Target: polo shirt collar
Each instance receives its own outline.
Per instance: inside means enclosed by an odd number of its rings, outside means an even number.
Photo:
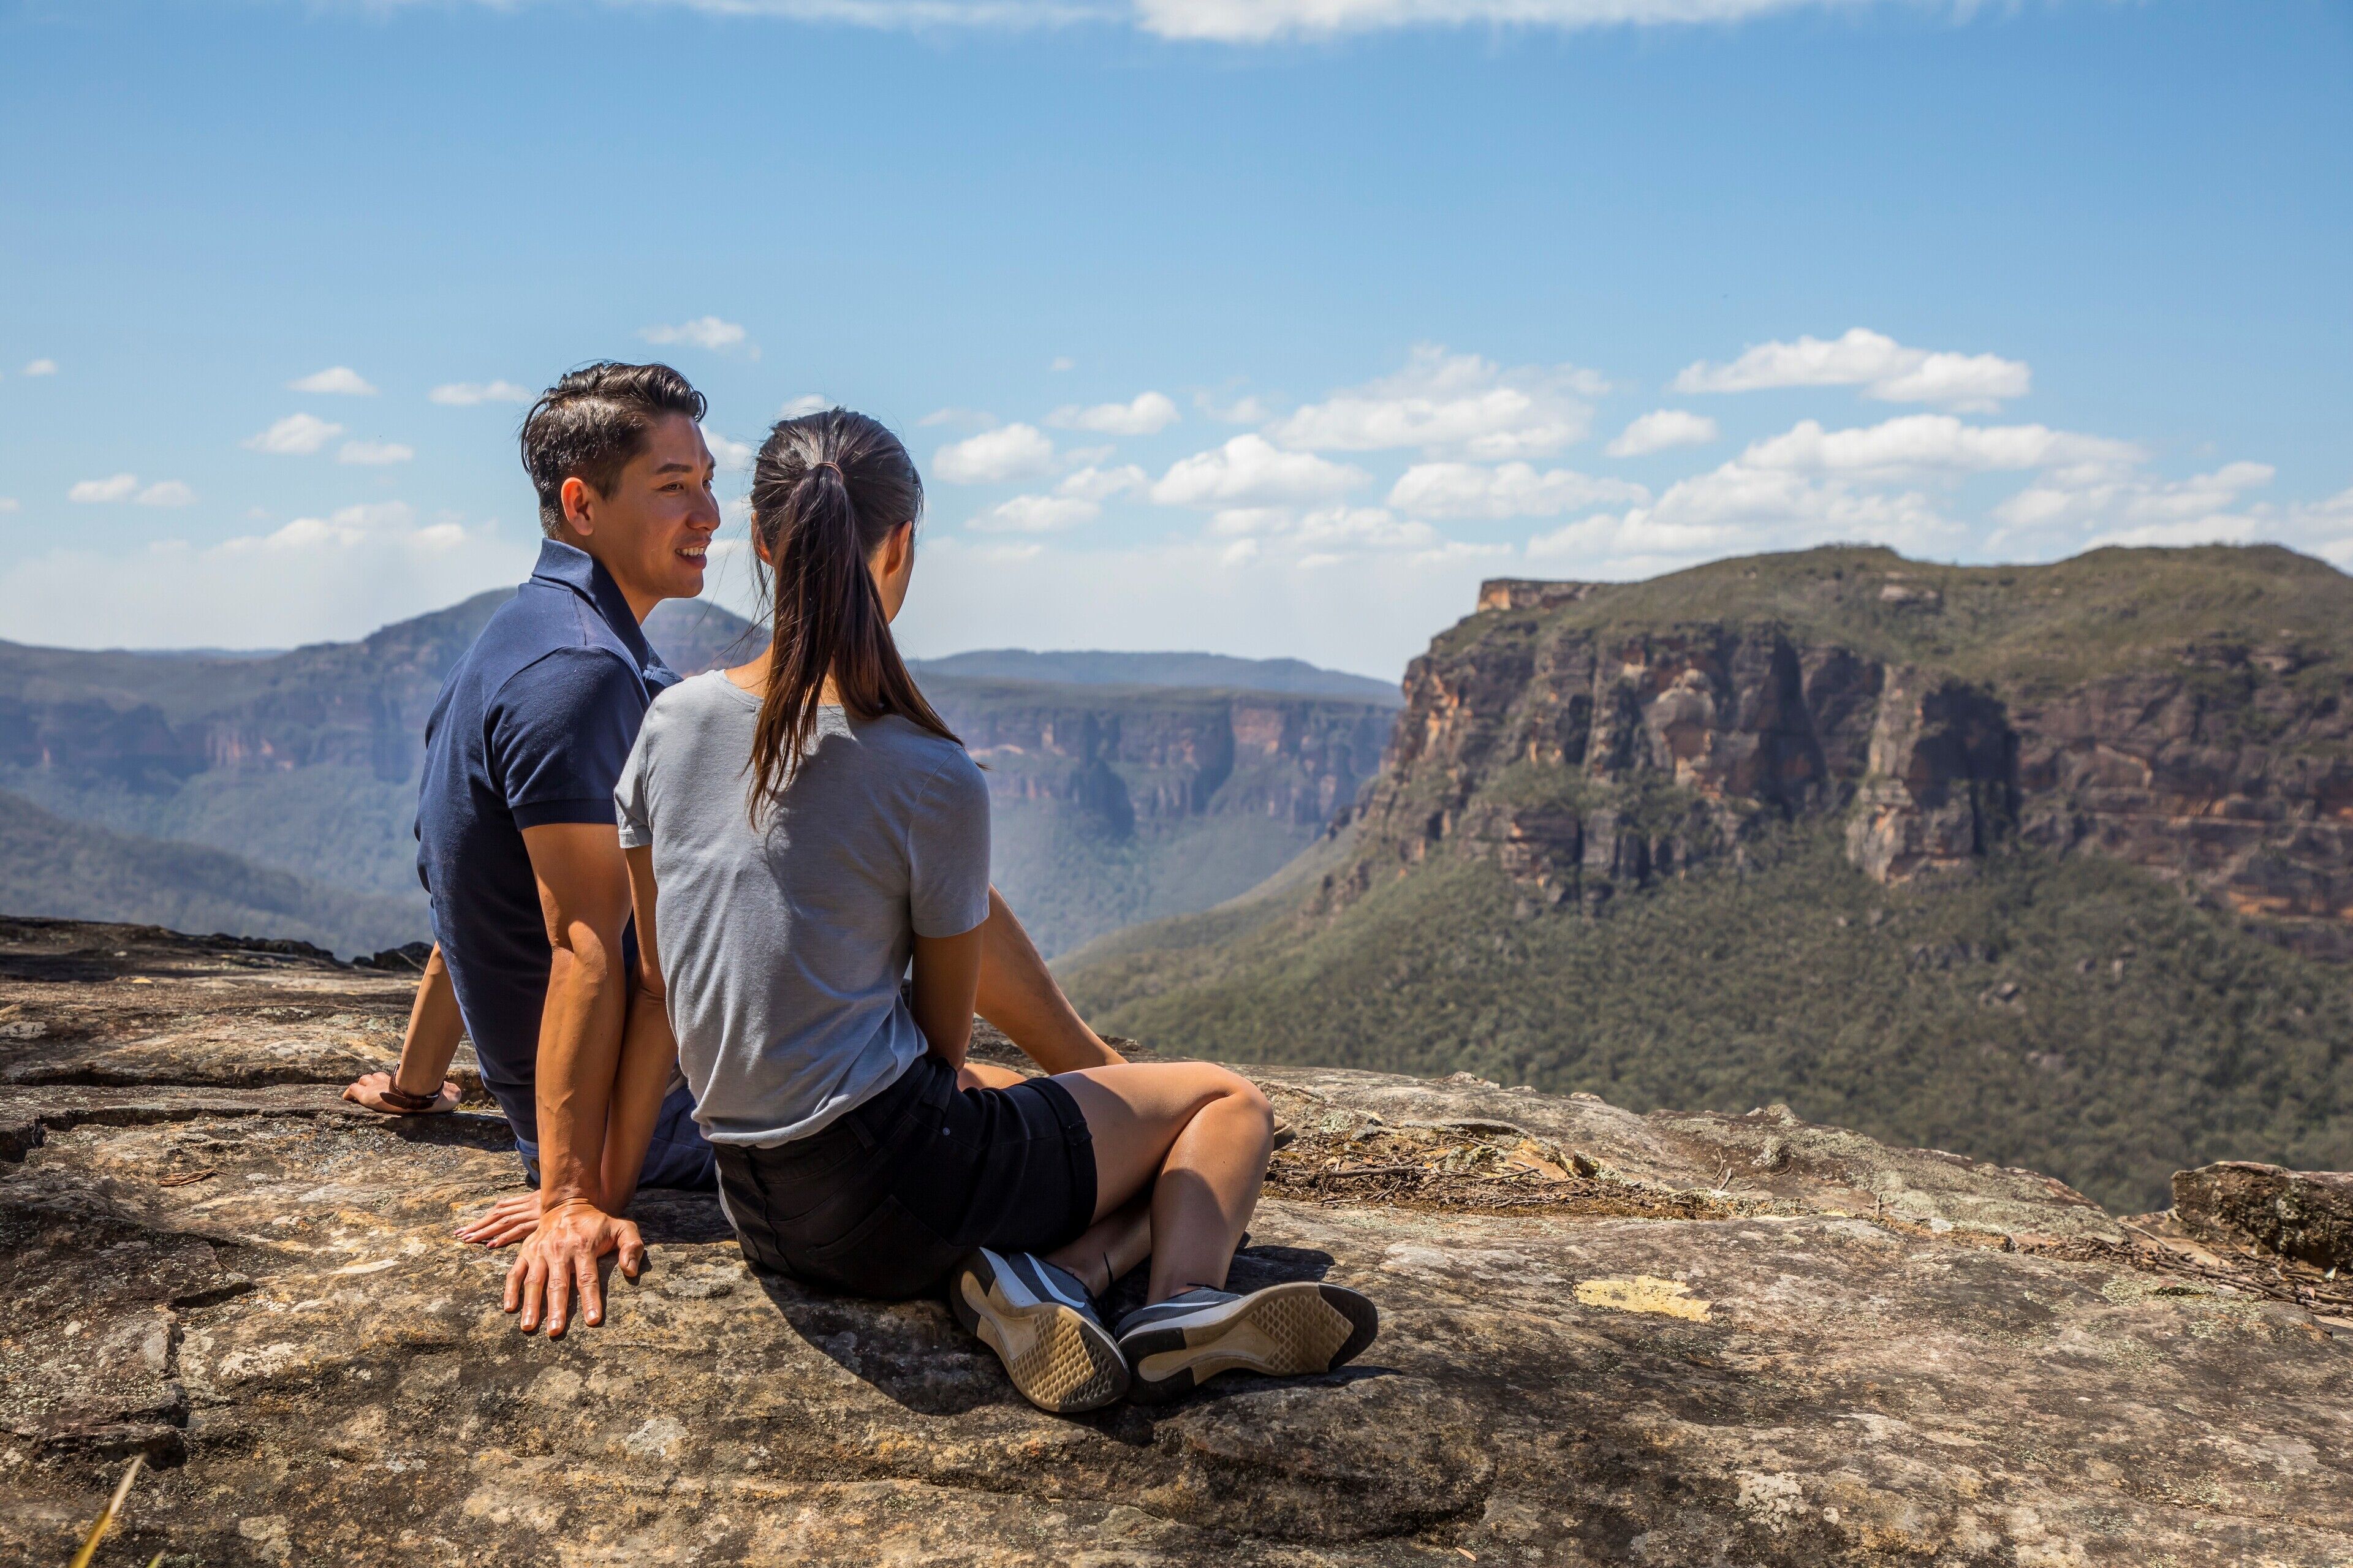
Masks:
[[[662,668],[662,662],[652,650],[632,609],[609,573],[587,552],[558,540],[545,538],[533,573],[533,579],[567,587],[587,602],[627,647],[641,669]]]

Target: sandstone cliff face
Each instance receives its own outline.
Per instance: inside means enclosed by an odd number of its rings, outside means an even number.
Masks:
[[[1407,700],[1384,771],[1362,802],[1364,858],[1330,889],[1341,900],[1443,845],[1495,859],[1543,902],[1602,904],[1617,891],[1739,852],[1745,835],[1765,822],[1843,816],[1852,860],[1883,881],[1959,867],[2014,841],[2129,859],[2294,948],[2323,957],[2353,957],[2353,678],[2294,646],[2231,641],[2180,647],[2159,664],[2073,679],[1967,678],[1935,662],[1865,652],[1870,641],[1749,616],[1631,626],[1609,623],[1610,584],[1491,583],[1476,616],[1440,638],[1408,669]],[[1875,606],[1932,627],[1945,595],[1888,573]]]
[[[748,1270],[710,1197],[648,1194],[635,1211],[653,1256],[639,1282],[615,1279],[605,1328],[525,1338],[495,1306],[508,1258],[455,1242],[454,1223],[518,1183],[503,1125],[473,1100],[451,1118],[386,1122],[334,1098],[341,1081],[391,1057],[408,994],[404,983],[303,958],[120,928],[0,921],[0,1560],[63,1563],[134,1451],[154,1462],[100,1563],[1089,1563],[1109,1568],[1666,1564],[2321,1565],[2353,1553],[2353,1428],[2347,1424],[2348,1295],[2313,1269],[2242,1279],[2147,1246],[2081,1196],[2047,1178],[1802,1122],[1778,1106],[1746,1115],[1633,1114],[1587,1097],[1331,1069],[1251,1069],[1301,1137],[1280,1159],[1234,1276],[1244,1286],[1328,1275],[1376,1296],[1383,1332],[1358,1363],[1320,1380],[1226,1379],[1177,1404],[1058,1420],[1030,1408],[939,1301],[882,1305],[828,1296]]]
[[[1098,689],[934,682],[933,693],[943,715],[990,773],[991,795],[997,800],[1058,800],[1076,805],[1118,833],[1213,812],[1260,816],[1301,828],[1321,827],[1377,768],[1393,714],[1374,704],[1334,698],[1129,689],[1112,697]]]

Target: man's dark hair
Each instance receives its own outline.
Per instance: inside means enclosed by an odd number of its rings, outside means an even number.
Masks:
[[[566,479],[579,478],[603,495],[610,495],[621,469],[641,450],[647,431],[658,419],[681,414],[699,423],[707,411],[707,400],[670,365],[601,362],[570,372],[540,396],[524,419],[520,437],[521,456],[536,490],[543,532],[557,538],[564,518],[561,491]]]

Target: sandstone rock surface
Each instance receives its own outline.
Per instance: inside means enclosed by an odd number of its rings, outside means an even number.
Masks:
[[[2353,1268],[2353,1173],[2297,1172],[2253,1162],[2227,1162],[2176,1173],[2173,1179],[2174,1213],[2182,1228],[2199,1239],[2227,1246],[2253,1246],[2327,1269]]]
[[[1341,1374],[1284,1384],[1232,1378],[1177,1405],[1062,1421],[1031,1410],[939,1304],[845,1301],[748,1273],[711,1199],[655,1194],[638,1205],[655,1263],[638,1284],[616,1283],[608,1326],[555,1342],[519,1334],[495,1307],[503,1260],[451,1239],[455,1220],[517,1183],[516,1163],[491,1115],[385,1122],[334,1098],[355,1058],[389,1059],[407,987],[382,974],[118,928],[0,921],[0,1560],[63,1563],[132,1451],[156,1462],[100,1563],[2319,1563],[2353,1562],[2353,1327],[2136,1240],[2132,1228],[2049,1179],[1806,1124],[1775,1107],[1741,1116],[1651,1114],[1470,1081],[1300,1069],[1260,1075],[1300,1137],[1282,1154],[1236,1274],[1244,1284],[1329,1274],[1377,1297],[1382,1338]]]

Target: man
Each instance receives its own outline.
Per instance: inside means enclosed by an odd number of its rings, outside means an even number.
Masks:
[[[417,996],[399,1067],[355,1080],[345,1097],[392,1114],[448,1110],[457,1092],[443,1078],[461,1028],[473,1038],[486,1087],[505,1113],[537,1194],[506,1201],[459,1234],[494,1246],[523,1238],[505,1299],[524,1331],[565,1331],[575,1291],[586,1324],[603,1318],[597,1259],[609,1251],[633,1278],[645,1253],[635,1225],[618,1217],[637,1185],[707,1186],[714,1171],[653,999],[632,994],[635,956],[627,869],[615,824],[613,789],[649,701],[677,679],[645,640],[641,623],[662,599],[699,595],[720,513],[712,491],[713,464],[699,428],[706,400],[669,366],[602,363],[567,375],[533,405],[520,438],[546,538],[532,578],[495,614],[448,678],[428,723],[418,815],[419,862],[438,941]],[[1077,1017],[1010,911],[992,889],[978,1008],[1050,1072],[1121,1060]]]

